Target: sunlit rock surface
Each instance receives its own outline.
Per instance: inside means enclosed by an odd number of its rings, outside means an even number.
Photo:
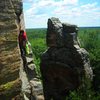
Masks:
[[[37,100],[43,100],[43,90],[41,82],[37,77],[36,71],[35,69],[35,65],[33,61],[33,56],[26,56],[21,58],[18,43],[18,39],[17,39],[19,32],[21,29],[25,30],[24,18],[23,11],[23,5],[22,0],[1,0],[0,3],[0,100]]]
[[[5,100],[11,100],[11,98],[20,98],[19,93],[20,95],[21,89],[21,80],[19,78],[19,70],[21,63],[20,53],[19,50],[18,45],[17,38],[19,31],[20,28],[24,29],[24,20],[22,10],[23,10],[22,1],[20,0],[0,0],[0,99]]]

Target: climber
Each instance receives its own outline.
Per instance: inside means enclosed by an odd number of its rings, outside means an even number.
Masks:
[[[26,49],[25,48],[27,40],[26,32],[23,31],[25,30],[20,30],[18,38],[19,42],[19,44],[21,55],[22,56],[26,55]]]

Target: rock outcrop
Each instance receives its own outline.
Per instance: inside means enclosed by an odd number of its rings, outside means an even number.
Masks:
[[[21,67],[23,70],[23,61],[21,59],[20,53],[18,45],[18,41],[17,40],[18,34],[21,28],[25,30],[24,18],[23,13],[23,5],[22,0],[1,0],[0,3],[0,99],[4,100],[8,100],[15,99],[22,100],[23,96],[21,95],[25,93],[21,93],[26,91],[22,90],[25,83],[22,83],[27,81],[25,80],[28,80],[27,76],[24,76],[28,74],[26,74],[22,77],[24,77],[22,81],[21,75],[26,72],[25,71],[24,72],[25,68],[22,72]],[[25,89],[27,88],[27,90],[31,91],[31,88],[30,90],[26,87]],[[30,85],[31,84],[28,84],[28,88]],[[29,83],[29,81],[26,82]],[[30,93],[31,95],[31,92]]]
[[[0,98],[3,100],[11,100],[11,98],[20,98],[19,93],[20,95],[21,89],[21,81],[19,77],[19,69],[21,64],[21,60],[19,50],[17,41],[17,37],[19,32],[20,27],[23,28],[24,28],[24,23],[23,19],[25,19],[21,16],[23,16],[23,10],[22,1],[20,0],[0,0]]]
[[[47,42],[47,46],[49,47],[43,54],[41,58],[41,60],[40,67],[43,80],[44,96],[46,100],[51,100],[52,97],[55,100],[65,100],[66,96],[69,92],[70,90],[74,90],[78,88],[82,83],[82,80],[84,76],[89,79],[92,79],[92,74],[93,74],[91,69],[89,60],[88,56],[88,52],[85,49],[81,48],[77,39],[78,28],[76,25],[72,25],[65,23],[61,23],[58,18],[49,18],[48,21],[47,38],[46,36]]]
[[[43,88],[40,80],[37,78],[36,67],[34,63],[33,57],[32,54],[30,55],[25,56],[25,59],[23,56],[24,63],[25,61],[26,63],[25,65],[25,62],[23,67],[22,65],[20,68],[20,78],[22,82],[22,93],[24,97],[24,100],[44,100],[43,93]]]
[[[35,77],[37,77],[35,69],[35,65],[33,61],[33,56],[31,55],[30,57],[29,55],[21,58],[17,39],[19,31],[22,29],[25,30],[24,18],[23,11],[23,5],[22,0],[1,0],[0,3],[0,100],[36,100],[43,100],[43,95],[41,82]]]

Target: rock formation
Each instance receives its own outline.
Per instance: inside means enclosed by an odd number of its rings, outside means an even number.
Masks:
[[[47,38],[47,44],[48,48],[43,54],[41,58],[40,68],[43,80],[43,82],[44,96],[46,100],[51,100],[52,97],[55,100],[66,100],[66,94],[68,94],[70,90],[74,90],[78,88],[81,84],[82,83],[82,79],[84,76],[89,79],[92,79],[92,71],[90,65],[89,59],[88,57],[88,53],[85,49],[81,48],[80,49],[79,43],[77,39],[78,28],[76,25],[72,25],[65,23],[61,23],[58,18],[57,18],[51,17],[53,18],[48,19],[48,24],[47,35],[46,40]]]
[[[21,91],[21,82],[19,78],[19,69],[21,62],[20,55],[17,42],[17,36],[19,31],[19,27],[24,28],[24,23],[22,19],[24,18],[20,16],[23,16],[22,9],[23,9],[22,5],[22,1],[20,0],[0,0],[0,98],[2,98],[2,100],[8,100],[12,98],[18,98],[17,94],[18,95],[19,95]]]
[[[30,57],[26,57],[26,63],[24,62],[20,55],[20,51],[18,46],[18,42],[17,40],[18,34],[21,29],[25,30],[24,18],[23,13],[23,5],[22,0],[0,0],[0,100],[33,100],[33,98],[38,98],[41,96],[42,90],[41,83],[37,78],[36,80],[35,67],[32,56]],[[23,65],[27,66],[26,67],[25,69]],[[42,97],[43,99],[43,96]]]

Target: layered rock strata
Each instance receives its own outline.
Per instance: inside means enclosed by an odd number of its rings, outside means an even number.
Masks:
[[[21,81],[19,77],[19,69],[21,64],[21,60],[19,50],[17,41],[17,37],[19,32],[19,27],[24,28],[24,24],[23,17],[21,19],[21,16],[23,16],[23,12],[22,1],[20,0],[0,0],[0,98],[2,98],[2,100],[11,100],[11,98],[20,98],[19,93],[20,95],[21,89]]]
[[[23,11],[23,5],[22,0],[1,0],[0,3],[0,99],[5,100],[41,100],[39,99],[43,100],[42,84],[41,84],[40,80],[36,78],[37,76],[35,68],[35,65],[33,61],[33,57],[31,54],[30,56],[28,55],[21,58],[17,39],[19,31],[22,29],[25,30],[24,18]]]
[[[23,11],[23,5],[22,0],[0,0],[0,100],[36,100],[34,99],[41,100],[39,99],[43,98],[42,86],[40,81],[36,78],[37,76],[35,69],[35,65],[33,61],[33,57],[32,54],[29,58],[29,54],[27,57],[22,57],[21,59],[18,43],[18,39],[17,39],[19,32],[21,29],[25,30],[24,18]]]

